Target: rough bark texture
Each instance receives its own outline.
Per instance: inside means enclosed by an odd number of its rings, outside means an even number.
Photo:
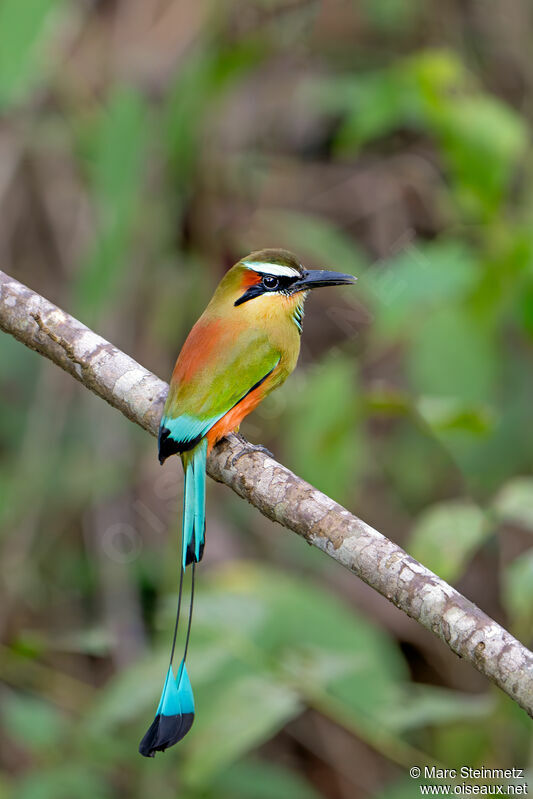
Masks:
[[[357,575],[399,608],[442,639],[457,654],[470,662],[533,716],[533,654],[499,625],[468,600],[380,533],[263,453],[251,450],[245,442],[233,435],[216,446],[208,461],[208,472],[214,479],[227,484],[240,496],[254,505],[266,516],[301,536]],[[122,352],[63,311],[4,273],[0,271],[0,328],[54,362],[133,421],[156,436],[168,385]]]

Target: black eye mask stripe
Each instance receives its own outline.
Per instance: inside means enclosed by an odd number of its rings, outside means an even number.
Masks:
[[[271,277],[277,279],[276,287],[270,288],[264,285],[263,280],[259,283],[249,287],[241,297],[235,301],[234,306],[237,306],[249,300],[267,293],[272,293],[285,292],[290,293],[290,288],[293,283],[300,279],[300,275],[291,276],[265,275],[263,276],[268,278]]]

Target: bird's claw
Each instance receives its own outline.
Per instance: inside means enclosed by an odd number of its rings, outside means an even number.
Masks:
[[[232,467],[235,466],[236,462],[242,457],[253,452],[261,452],[272,458],[274,457],[272,453],[265,447],[261,445],[250,444],[244,437],[239,434],[234,434],[238,438],[241,443],[245,445],[245,448],[238,453],[233,456],[230,462]]]

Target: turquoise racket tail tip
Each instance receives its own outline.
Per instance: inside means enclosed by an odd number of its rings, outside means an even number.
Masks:
[[[191,685],[185,664],[182,660],[178,669],[177,677],[175,679],[171,665],[168,670],[155,718],[139,745],[139,752],[145,757],[154,757],[156,752],[163,751],[180,741],[191,729],[194,719],[194,699]]]

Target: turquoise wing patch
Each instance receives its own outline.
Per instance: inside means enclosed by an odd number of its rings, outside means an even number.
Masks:
[[[164,416],[161,420],[159,432],[159,459],[162,464],[167,457],[173,454],[185,452],[194,448],[207,433],[215,423],[225,415],[226,411],[206,419],[199,419],[186,414],[173,418]]]

